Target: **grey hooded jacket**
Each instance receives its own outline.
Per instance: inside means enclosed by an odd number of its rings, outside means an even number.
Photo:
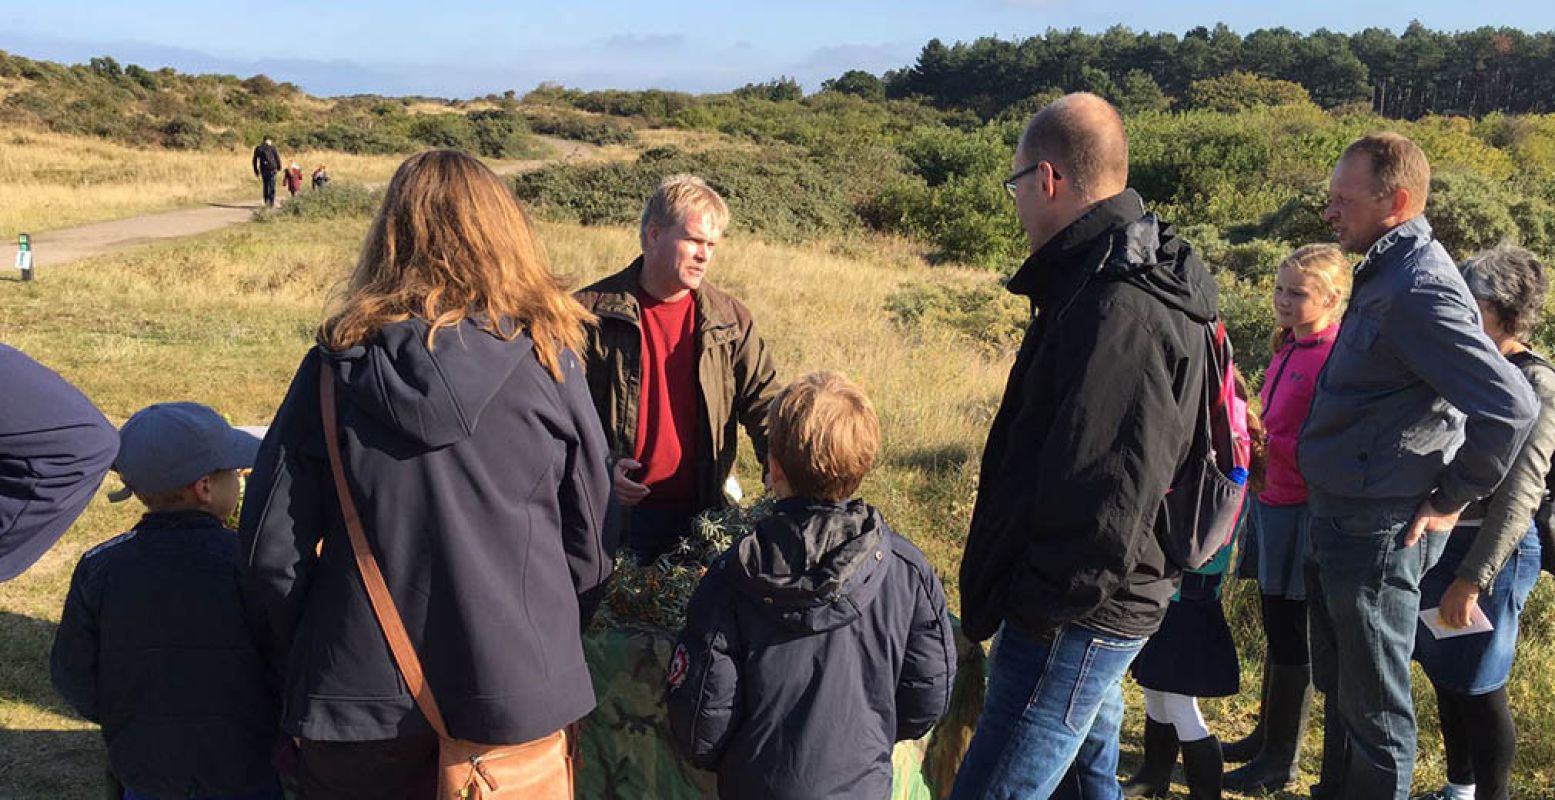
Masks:
[[[1310,490],[1309,503],[1314,515],[1339,516],[1382,504],[1405,506],[1428,498],[1438,511],[1457,511],[1492,492],[1505,475],[1537,414],[1538,404],[1528,384],[1481,330],[1479,312],[1457,268],[1422,215],[1395,228],[1376,242],[1355,270],[1354,288],[1332,353],[1320,375],[1314,399],[1298,443],[1298,464]]]

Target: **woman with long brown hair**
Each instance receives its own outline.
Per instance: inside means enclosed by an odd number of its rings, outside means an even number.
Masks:
[[[282,728],[301,740],[300,788],[302,797],[422,797],[433,792],[439,741],[401,676],[402,653],[391,651],[353,552],[345,507],[352,506],[450,737],[489,745],[547,741],[593,709],[594,699],[581,647],[581,596],[607,579],[612,559],[599,538],[609,487],[604,439],[576,355],[589,316],[552,272],[526,213],[501,180],[477,160],[458,152],[433,150],[409,158],[394,175],[347,287],[304,359],[264,443],[248,491],[240,527],[247,564],[247,596],[276,672],[284,677]],[[321,405],[321,378],[335,398]],[[343,476],[337,488],[331,448]]]

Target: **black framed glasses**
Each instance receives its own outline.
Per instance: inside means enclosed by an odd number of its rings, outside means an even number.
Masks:
[[[1062,175],[1052,166],[1051,162],[1039,161],[1029,166],[1017,171],[1008,176],[1003,182],[1003,187],[1013,200],[1016,196],[1017,188],[1016,183],[1021,177],[1034,172],[1044,163],[1048,163],[1052,171],[1054,181],[1063,179]]]

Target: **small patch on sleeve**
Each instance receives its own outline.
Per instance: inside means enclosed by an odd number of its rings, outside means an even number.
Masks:
[[[678,690],[685,681],[689,668],[689,655],[684,644],[677,644],[670,661],[666,677],[666,681],[670,691]]]

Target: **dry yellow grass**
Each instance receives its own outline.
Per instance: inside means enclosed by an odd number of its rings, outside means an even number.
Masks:
[[[7,127],[0,130],[0,238],[9,238],[20,232],[35,232],[203,203],[235,201],[257,202],[260,194],[259,180],[252,175],[249,149],[198,151],[141,150],[98,139]],[[295,159],[308,175],[319,164],[327,164],[334,179],[352,182],[384,181],[403,158],[399,156],[363,156],[329,152],[303,151],[281,153],[288,164]]]

